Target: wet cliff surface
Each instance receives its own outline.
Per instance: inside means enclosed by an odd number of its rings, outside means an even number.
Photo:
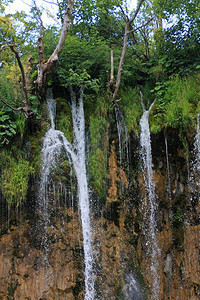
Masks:
[[[60,191],[60,196],[52,195],[52,212],[50,216],[50,221],[45,228],[42,218],[37,210],[35,180],[30,185],[30,189],[27,201],[20,210],[11,212],[8,225],[7,210],[5,204],[1,207],[4,218],[2,217],[0,247],[0,299],[84,299],[85,292],[84,273],[84,257],[82,232],[76,192],[74,194],[74,202],[68,201],[68,197]],[[119,163],[117,145],[110,147],[109,177],[106,203],[101,203],[96,194],[91,191],[90,198],[92,203],[91,224],[93,238],[94,268],[96,299],[152,299],[153,282],[151,258],[149,251],[151,240],[147,240],[145,224],[148,215],[145,211],[145,185],[144,178],[139,161],[139,139],[132,135],[130,138],[129,151],[130,160],[129,169],[125,170]],[[153,178],[155,185],[155,190],[157,207],[156,212],[156,232],[159,250],[157,274],[159,283],[158,299],[200,299],[200,264],[199,260],[200,246],[200,235],[198,175],[194,170],[194,156],[193,149],[194,133],[190,138],[188,149],[184,148],[175,131],[167,133],[167,154],[164,134],[152,135]]]

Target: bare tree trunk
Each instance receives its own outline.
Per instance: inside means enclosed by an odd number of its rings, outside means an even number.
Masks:
[[[23,111],[23,112],[28,119],[33,119],[35,118],[35,114],[31,111],[30,106],[30,102],[28,96],[27,86],[26,84],[27,80],[26,79],[26,75],[24,71],[24,67],[23,66],[20,58],[19,53],[14,47],[14,44],[10,44],[9,46],[12,52],[14,53],[18,63],[21,73],[22,87],[24,95],[24,101],[21,107],[15,108],[8,104],[5,100],[1,100],[2,102],[13,110],[15,111],[19,111],[19,110]]]
[[[29,106],[30,105],[28,97],[27,89],[26,84],[26,80],[25,76],[26,77],[23,66],[21,62],[21,61],[18,51],[14,48],[14,44],[9,44],[10,48],[15,55],[16,58],[21,72],[22,85],[22,89],[23,89],[25,99],[24,103]]]
[[[74,3],[75,0],[70,0],[69,4],[66,7],[64,16],[64,20],[61,32],[59,41],[54,51],[47,61],[45,63],[44,60],[44,52],[43,41],[41,37],[38,40],[39,57],[38,72],[38,76],[36,81],[35,82],[37,86],[39,93],[43,98],[46,86],[47,76],[47,75],[52,72],[53,67],[54,67],[58,60],[59,55],[63,49],[66,38],[71,24],[71,16]]]
[[[118,69],[116,84],[115,89],[113,95],[113,99],[115,102],[117,95],[120,85],[121,81],[121,75],[125,58],[126,51],[128,42],[128,37],[129,33],[131,33],[130,29],[131,25],[137,16],[140,10],[142,3],[146,0],[140,0],[140,1],[133,16],[130,20],[126,17],[128,16],[124,16],[126,21],[125,30],[124,36],[123,47],[119,64]]]
[[[113,54],[113,50],[111,50],[111,78],[110,79],[112,85],[114,81],[114,61]]]
[[[125,55],[127,47],[128,39],[129,23],[127,22],[125,26],[124,40],[122,52],[118,68],[117,78],[116,82],[116,86],[113,94],[113,100],[115,100],[117,95],[117,91],[118,92],[121,80],[121,75],[122,71],[125,58]]]

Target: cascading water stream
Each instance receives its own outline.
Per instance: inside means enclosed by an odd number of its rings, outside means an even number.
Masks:
[[[194,140],[192,155],[193,153],[193,159],[189,164],[189,158],[188,161],[188,182],[189,194],[190,202],[189,200],[190,213],[188,217],[191,222],[193,218],[194,208],[196,206],[195,204],[199,203],[197,207],[199,207],[200,201],[200,123],[200,117],[198,113],[197,118],[197,127],[196,134]],[[194,209],[197,211],[197,215],[199,215],[199,209]]]
[[[48,203],[47,188],[49,183],[50,171],[56,166],[55,163],[56,159],[64,149],[67,153],[69,159],[73,164],[77,178],[78,186],[79,204],[81,215],[83,237],[85,272],[85,284],[86,292],[85,299],[90,300],[94,299],[95,292],[94,289],[94,281],[93,266],[94,262],[92,250],[92,238],[90,226],[90,215],[89,200],[87,179],[86,172],[85,145],[85,127],[83,103],[83,93],[82,89],[78,102],[72,88],[71,93],[72,103],[71,107],[74,133],[74,145],[72,146],[61,131],[55,129],[55,118],[56,106],[51,90],[48,91],[47,97],[47,101],[51,123],[51,127],[47,132],[44,139],[42,153],[42,168],[41,187],[40,192],[42,196],[40,198],[40,206],[44,215],[48,220]]]
[[[171,184],[170,173],[169,160],[168,149],[168,145],[167,138],[165,135],[165,142],[166,154],[167,170],[167,179],[168,193],[169,201],[171,201]]]
[[[130,274],[126,274],[125,279],[126,285],[125,283],[124,292],[124,300],[143,300],[144,298],[143,292],[139,283],[135,276],[131,273]]]
[[[93,265],[94,263],[92,249],[92,239],[90,225],[90,217],[89,198],[88,189],[86,168],[85,147],[85,123],[84,119],[83,96],[83,92],[82,90],[80,96],[78,104],[76,102],[76,98],[75,94],[71,88],[72,108],[71,106],[73,123],[74,135],[74,146],[77,152],[72,154],[72,159],[78,182],[79,202],[81,214],[82,228],[83,234],[84,248],[85,270],[85,278],[86,292],[85,299],[90,300],[94,299],[94,282]],[[64,145],[65,147],[66,138],[64,141]],[[66,149],[67,151],[67,144]]]
[[[173,217],[172,208],[172,197],[171,186],[170,169],[169,161],[168,146],[167,138],[165,135],[165,143],[166,155],[167,171],[167,190],[168,194],[169,208],[169,217],[172,222]]]
[[[200,121],[200,116],[198,113],[197,118],[197,130],[194,143],[194,149],[193,153],[194,151],[195,158],[193,166],[194,171],[196,172],[196,176],[199,178],[200,178],[200,123],[199,125]],[[200,192],[200,180],[197,180],[197,184],[199,192]]]
[[[154,103],[150,107],[148,111],[144,109],[144,103],[143,108],[144,111],[140,121],[141,130],[140,139],[141,152],[141,157],[143,164],[143,171],[146,189],[146,195],[147,197],[145,205],[145,213],[144,217],[146,224],[145,232],[147,240],[148,254],[150,258],[151,272],[153,278],[152,283],[152,299],[159,299],[159,283],[158,268],[159,250],[157,238],[157,234],[156,217],[155,215],[157,207],[155,191],[155,185],[153,179],[152,159],[151,148],[151,142],[149,124],[149,113]]]
[[[115,105],[115,113],[117,126],[119,145],[120,164],[121,166],[122,162],[122,159],[125,158],[128,169],[129,169],[129,141],[128,130],[127,126],[124,121],[124,117],[118,105],[116,103]]]
[[[39,202],[39,208],[41,216],[43,229],[44,231],[42,238],[42,245],[45,251],[45,258],[44,256],[45,267],[47,267],[49,263],[48,262],[49,244],[48,246],[47,228],[50,224],[49,215],[49,196],[50,188],[49,190],[50,180],[50,171],[56,166],[55,162],[57,157],[60,153],[62,148],[62,144],[56,131],[55,130],[55,121],[56,105],[54,100],[51,96],[51,91],[48,90],[47,99],[47,103],[50,120],[51,122],[51,126],[45,135],[43,143],[43,147],[41,153],[41,176],[40,181],[39,198],[38,196]]]

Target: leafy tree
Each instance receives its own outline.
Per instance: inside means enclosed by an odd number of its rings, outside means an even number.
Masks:
[[[199,52],[200,42],[200,24],[199,20],[200,16],[200,10],[199,1],[196,0],[192,1],[178,0],[180,1],[173,2],[169,0],[165,1],[161,0],[154,0],[155,8],[160,14],[167,24],[167,27],[163,30],[157,33],[156,38],[156,46],[157,52],[160,58],[163,69],[168,74],[178,73],[183,76],[194,70],[200,62]],[[162,43],[159,41],[162,40]]]

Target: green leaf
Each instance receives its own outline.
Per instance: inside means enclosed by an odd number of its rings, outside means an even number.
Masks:
[[[0,117],[0,121],[4,122],[4,121],[9,119],[11,118],[7,115],[4,115]]]
[[[16,132],[11,126],[9,129],[11,133],[13,133],[15,136]]]

